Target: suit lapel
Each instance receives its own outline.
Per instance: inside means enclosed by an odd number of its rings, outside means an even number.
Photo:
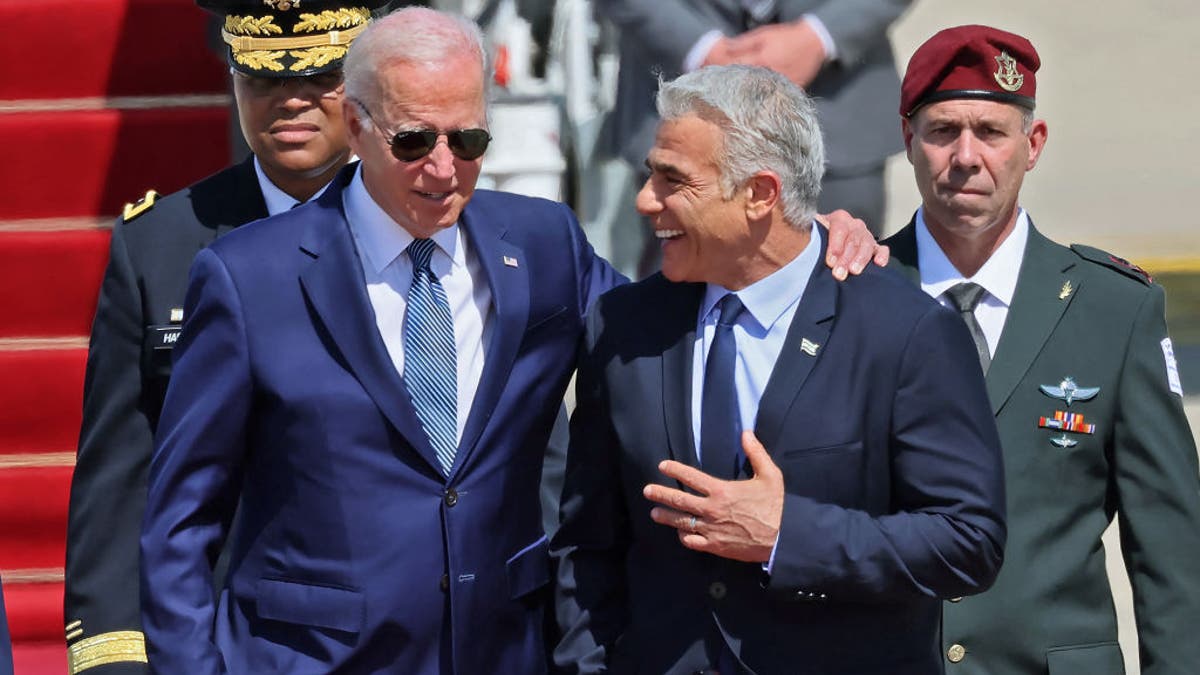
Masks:
[[[466,237],[475,253],[491,290],[493,323],[482,374],[462,436],[451,475],[458,473],[469,458],[498,401],[511,372],[528,321],[530,294],[526,257],[523,250],[504,239],[507,228],[502,216],[491,214],[486,221],[469,205],[460,218]]]
[[[692,431],[692,391],[693,359],[699,308],[704,295],[705,284],[672,284],[666,281],[667,299],[659,305],[663,313],[659,325],[661,329],[672,335],[682,335],[679,339],[667,340],[669,346],[662,355],[663,409],[671,458],[698,469],[696,446]]]
[[[820,254],[787,333],[782,349],[761,398],[755,426],[755,434],[768,450],[778,447],[787,413],[825,349],[831,331],[837,303],[838,286],[830,271],[820,262],[825,259],[826,240],[823,236]],[[803,349],[807,341],[808,350]]]
[[[1082,284],[1082,277],[1074,273],[1074,258],[1040,234],[1031,223],[1028,238],[1015,292],[995,354],[987,375],[987,387],[993,413],[998,414],[1043,347]]]
[[[435,453],[416,415],[407,391],[388,354],[378,330],[362,276],[361,263],[341,207],[342,185],[334,185],[318,200],[321,208],[308,214],[303,224],[306,229],[301,238],[301,251],[314,259],[302,272],[300,282],[313,308],[350,370],[392,425],[429,464],[435,475],[441,475]]]

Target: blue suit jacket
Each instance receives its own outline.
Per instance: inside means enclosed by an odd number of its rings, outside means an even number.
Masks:
[[[11,652],[11,643],[8,629],[2,589],[0,589],[0,675],[7,675],[13,673],[13,668]]]
[[[491,288],[493,328],[478,392],[449,478],[445,478],[379,334],[341,204],[350,169],[315,203],[241,228],[200,253],[193,264],[182,336],[157,436],[142,541],[143,616],[151,667],[162,673],[537,673],[546,670],[541,618],[550,568],[537,489],[549,432],[575,361],[586,308],[594,297],[618,281],[611,269],[592,252],[568,207],[551,202],[485,191],[476,192],[460,219]],[[239,525],[233,533],[228,577],[214,604],[210,570],[240,498]]]
[[[656,465],[667,458],[697,465],[690,420],[692,352],[703,284],[672,284],[660,276],[606,293],[589,316],[562,506],[563,520],[553,545],[561,560],[556,606],[565,635],[554,656],[565,672],[683,674],[717,666],[711,659],[725,644],[752,673],[928,675],[941,672],[939,598],[980,592],[992,582],[1000,566],[1005,535],[1003,476],[998,438],[972,343],[962,321],[890,271],[873,268],[840,284],[821,266],[812,275],[760,403],[754,430],[784,474],[786,494],[778,547],[769,581],[758,563],[740,563],[684,549],[673,529],[652,522],[642,486],[664,480]],[[812,356],[800,347],[804,339],[819,346]]]

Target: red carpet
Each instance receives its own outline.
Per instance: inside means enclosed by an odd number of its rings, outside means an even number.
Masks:
[[[0,207],[0,339],[0,569],[14,649],[15,669],[19,675],[61,675],[67,671],[63,634],[62,581],[69,486],[80,421],[86,342],[107,257],[110,224],[126,202],[136,201],[150,188],[166,195],[228,164],[227,67],[207,49],[208,16],[189,0],[0,0],[0,24],[9,30],[0,45],[0,63],[13,64],[0,79],[0,146],[13,161],[0,164],[0,184],[7,186]]]

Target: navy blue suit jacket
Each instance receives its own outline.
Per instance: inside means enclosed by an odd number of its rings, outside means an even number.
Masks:
[[[380,336],[342,206],[342,192],[352,172],[347,171],[313,204],[241,228],[200,253],[193,265],[178,353],[158,432],[142,540],[143,618],[152,670],[165,673],[540,673],[546,669],[542,617],[550,566],[537,495],[543,452],[575,360],[586,307],[619,279],[592,251],[569,209],[559,203],[478,190],[459,219],[491,290],[493,327],[481,381],[451,473],[445,478]],[[214,603],[210,571],[240,497],[240,524],[232,534],[229,576]]]
[[[939,645],[940,598],[979,592],[991,583],[999,569],[1005,537],[1003,475],[998,438],[972,343],[962,321],[890,271],[873,268],[840,284],[821,266],[812,274],[760,403],[754,430],[784,474],[786,494],[779,541],[769,582],[758,563],[740,563],[684,549],[673,529],[652,522],[642,486],[664,480],[656,466],[666,458],[697,465],[690,415],[693,346],[703,284],[672,284],[660,276],[603,295],[589,316],[562,505],[563,521],[553,544],[561,563],[556,608],[565,634],[554,657],[565,672],[691,673],[718,665],[710,658],[725,646],[753,673],[929,675],[943,671]],[[812,355],[800,347],[805,340],[818,346]]]
[[[4,602],[2,589],[0,589],[0,675],[7,675],[13,673],[13,667],[11,653],[11,645]]]

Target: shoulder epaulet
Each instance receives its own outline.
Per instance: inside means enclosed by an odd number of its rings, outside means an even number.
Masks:
[[[143,198],[136,203],[126,203],[123,209],[122,217],[124,222],[129,222],[153,207],[159,195],[155,190],[148,190]]]
[[[1143,269],[1135,264],[1125,259],[1096,248],[1080,244],[1073,244],[1069,247],[1083,258],[1090,261],[1112,269],[1147,285],[1153,284],[1153,277]]]

